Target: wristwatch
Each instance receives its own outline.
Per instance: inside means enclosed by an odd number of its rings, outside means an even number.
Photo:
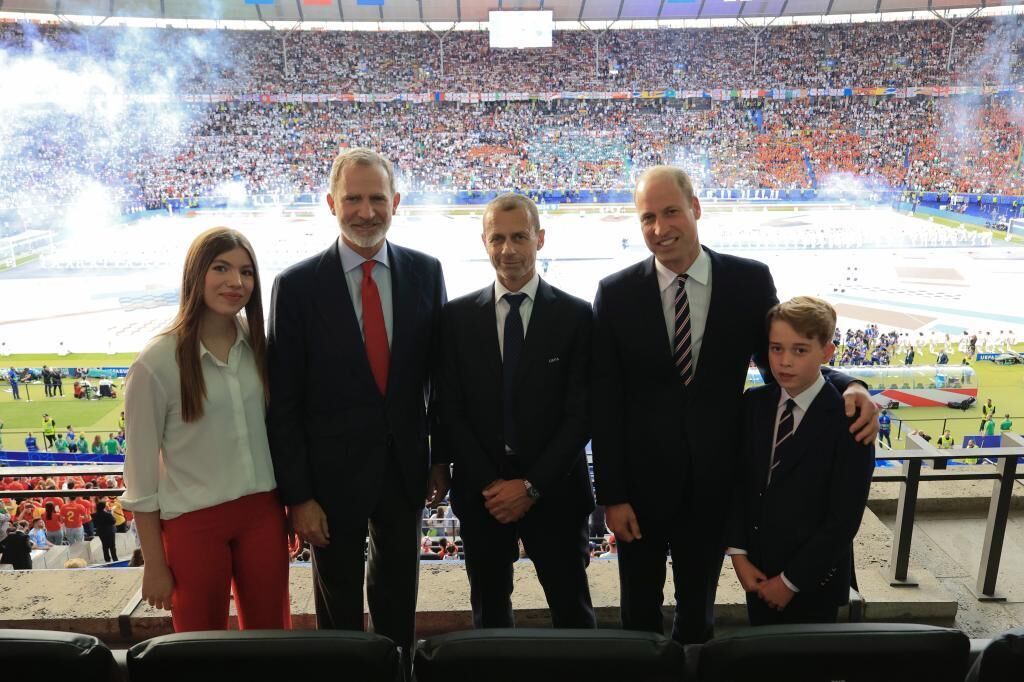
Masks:
[[[528,480],[524,479],[523,481],[528,497],[532,500],[538,500],[541,495],[540,491],[535,487]]]

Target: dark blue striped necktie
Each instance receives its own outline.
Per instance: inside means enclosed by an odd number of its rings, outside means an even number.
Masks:
[[[782,413],[779,418],[772,455],[768,479],[769,485],[774,470],[781,462],[783,453],[781,447],[794,433],[795,420],[793,411],[796,405],[795,401],[790,398],[786,402]]]
[[[688,386],[693,378],[692,334],[689,303],[685,287],[687,279],[687,274],[677,276],[677,289],[674,301],[675,307],[673,351],[673,359],[683,385]]]

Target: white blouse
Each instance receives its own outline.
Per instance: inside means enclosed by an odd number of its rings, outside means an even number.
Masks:
[[[175,355],[176,338],[171,335],[156,337],[140,354],[129,370],[125,388],[126,456],[124,475],[126,490],[122,498],[123,508],[137,512],[160,511],[160,519],[169,519],[256,493],[274,490],[276,485],[266,430],[264,394],[253,351],[242,327],[238,325],[237,339],[230,350],[227,363],[221,362],[200,343],[201,363],[207,394],[203,404],[203,418],[187,424],[181,418],[180,377]]]

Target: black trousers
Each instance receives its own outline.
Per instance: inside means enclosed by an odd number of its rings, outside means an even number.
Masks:
[[[116,550],[116,536],[113,528],[108,528],[99,532],[99,536],[101,543],[105,562],[114,562],[118,561]]]
[[[460,519],[474,624],[478,628],[514,627],[512,601],[514,564],[519,558],[519,542],[520,538],[534,567],[548,603],[553,626],[557,628],[596,628],[596,623],[586,570],[589,563],[588,513],[559,506],[557,499],[542,499],[517,523],[501,524],[489,514],[483,504],[464,503],[455,505],[455,510]]]
[[[403,649],[404,657],[409,660],[415,636],[415,618],[419,568],[419,545],[421,537],[422,507],[412,507],[399,471],[392,465],[385,476],[377,503],[369,518],[355,518],[341,514],[328,517],[330,544],[323,548],[313,547],[314,597],[318,629],[363,630],[363,584],[365,576],[367,601],[373,631],[391,639]],[[369,533],[369,556],[364,560],[364,542]]]
[[[797,593],[782,611],[778,611],[770,607],[758,597],[756,593],[746,593],[748,615],[751,625],[756,626],[765,625],[790,624],[836,623],[839,608],[833,603],[824,602],[815,595]]]
[[[681,644],[703,643],[712,638],[715,597],[723,560],[722,541],[715,520],[709,523],[708,512],[698,513],[694,511],[681,514],[670,522],[638,518],[642,539],[625,542],[617,538],[620,585],[620,602],[623,629],[664,633],[664,620],[662,609],[666,576],[666,554],[670,551],[676,606],[672,624],[672,638]]]

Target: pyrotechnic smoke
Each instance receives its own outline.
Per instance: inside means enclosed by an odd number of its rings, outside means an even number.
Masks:
[[[208,72],[210,66],[231,67],[231,51],[221,48],[220,33],[114,27],[39,27],[26,21],[0,27],[0,71],[4,93],[0,101],[0,215],[8,233],[31,227],[72,231],[93,230],[102,222],[100,215],[75,209],[107,196],[114,206],[114,215],[127,206],[142,206],[142,185],[158,186],[168,179],[150,177],[154,159],[167,158],[184,145],[198,110],[183,103],[180,96],[192,75]]]

